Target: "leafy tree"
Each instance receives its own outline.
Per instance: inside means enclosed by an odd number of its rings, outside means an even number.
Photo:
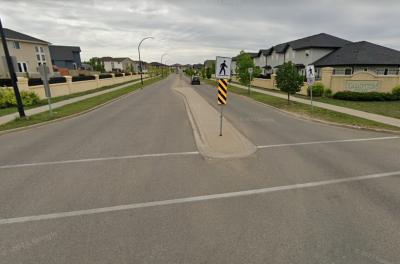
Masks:
[[[206,77],[206,71],[203,67],[201,70],[201,72],[202,78],[205,79]]]
[[[104,62],[100,60],[101,59],[97,57],[93,57],[89,59],[89,62],[85,62],[90,65],[91,65],[91,66],[94,71],[105,72],[104,63]]]
[[[236,68],[236,72],[238,76],[239,80],[239,82],[243,85],[249,85],[251,80],[250,79],[250,75],[248,71],[249,68],[253,68],[253,70],[252,79],[253,79],[256,72],[255,65],[250,55],[246,53],[242,50],[237,58]],[[259,69],[258,76],[261,72],[261,69]]]
[[[211,78],[212,74],[212,69],[208,67],[206,69],[206,78],[209,79]]]
[[[286,63],[285,63],[280,66],[279,65],[278,71],[276,75],[276,79],[277,87],[282,91],[287,93],[288,95],[288,104],[290,101],[290,94],[295,94],[295,93],[300,91],[303,84],[304,84],[304,80],[303,76],[300,75],[295,65],[290,61]]]

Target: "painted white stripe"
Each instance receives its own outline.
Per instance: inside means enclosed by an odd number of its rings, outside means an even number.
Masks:
[[[170,205],[187,203],[211,200],[245,196],[283,191],[329,185],[343,183],[374,179],[400,175],[400,171],[393,171],[395,172],[380,173],[346,178],[321,181],[272,187],[268,188],[257,189],[242,191],[199,196],[188,197],[175,199],[138,203],[91,209],[57,213],[11,218],[0,219],[0,225],[20,223],[63,218],[88,215],[111,212],[137,209],[144,208]]]
[[[197,155],[200,153],[197,151],[193,151],[191,152],[187,152],[167,153],[145,154],[136,155],[120,156],[109,157],[95,158],[82,159],[72,160],[56,161],[44,162],[32,163],[20,164],[4,165],[0,166],[0,169],[21,168],[22,167],[40,166],[49,165],[67,164],[76,163],[93,162],[104,161],[115,160],[134,159],[154,157],[180,156],[193,155]]]
[[[270,148],[274,148],[292,146],[312,145],[317,144],[328,144],[337,143],[354,142],[373,141],[385,140],[400,139],[400,137],[398,136],[392,136],[388,137],[384,137],[370,138],[348,139],[340,140],[318,141],[304,142],[296,143],[276,144],[271,145],[267,145],[257,146],[258,149]]]

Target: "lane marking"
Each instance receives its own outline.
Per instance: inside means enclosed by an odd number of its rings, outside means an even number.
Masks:
[[[178,156],[182,156],[197,155],[201,154],[197,151],[193,151],[191,152],[181,152],[171,153],[141,154],[137,155],[117,156],[111,157],[93,158],[70,160],[57,161],[43,162],[32,163],[20,164],[4,165],[0,166],[0,169],[21,168],[22,167],[43,166],[48,165],[69,164],[76,163],[92,162],[105,161],[114,160],[135,159],[151,157],[159,157]]]
[[[31,222],[45,220],[65,218],[69,217],[80,216],[127,210],[132,210],[136,209],[171,205],[220,199],[247,196],[270,193],[274,192],[301,189],[313,187],[329,185],[374,179],[395,176],[400,176],[400,171],[392,171],[394,172],[380,173],[346,178],[312,182],[297,184],[280,186],[242,191],[223,193],[208,195],[188,197],[166,200],[129,204],[107,207],[98,208],[83,210],[64,212],[38,215],[21,217],[0,219],[0,225]]]
[[[400,136],[391,136],[387,137],[383,137],[369,138],[349,139],[339,140],[317,141],[304,142],[296,143],[276,144],[271,145],[267,145],[257,146],[258,149],[273,148],[283,147],[292,146],[312,145],[317,144],[329,144],[336,143],[355,142],[372,141],[387,140],[396,139],[400,139]]]

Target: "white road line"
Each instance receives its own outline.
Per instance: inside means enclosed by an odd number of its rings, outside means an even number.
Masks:
[[[128,204],[115,206],[91,209],[65,212],[38,215],[21,217],[0,219],[0,225],[30,222],[37,221],[63,218],[88,215],[111,212],[137,209],[144,208],[170,205],[187,203],[211,200],[245,196],[283,191],[329,185],[373,179],[395,176],[400,176],[400,171],[374,174],[346,178],[312,182],[298,184],[279,186],[267,188],[249,190],[208,195],[201,196],[197,196],[150,202]]]
[[[122,156],[107,157],[97,158],[93,158],[73,160],[54,161],[46,162],[29,163],[23,164],[1,165],[0,168],[1,169],[19,168],[24,167],[40,166],[49,165],[68,164],[75,163],[94,162],[103,161],[114,160],[135,159],[153,157],[157,157],[178,156],[197,155],[200,153],[197,151],[193,151],[191,152],[187,152],[167,153],[145,154],[134,155]]]
[[[372,141],[387,140],[396,139],[400,139],[400,137],[398,136],[391,136],[389,137],[366,138],[352,139],[339,140],[319,141],[304,142],[296,143],[277,144],[269,145],[257,146],[258,149],[273,148],[283,147],[292,146],[312,145],[317,144],[329,144],[336,143],[355,142]]]

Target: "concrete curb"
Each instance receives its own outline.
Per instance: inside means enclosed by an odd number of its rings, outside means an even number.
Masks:
[[[43,126],[52,124],[61,121],[73,118],[93,111],[99,108],[103,107],[107,105],[123,99],[128,96],[135,92],[140,88],[137,89],[132,91],[126,94],[120,96],[116,98],[110,100],[99,105],[97,105],[92,108],[85,110],[81,112],[77,113],[67,116],[47,121],[27,126],[6,130],[0,131],[0,136],[11,133],[16,132],[32,129]],[[77,101],[76,103],[80,102],[81,101]],[[86,98],[89,99],[91,98]],[[65,105],[66,106],[69,104]]]
[[[199,151],[203,156],[211,158],[240,158],[248,156],[256,152],[257,149],[255,145],[243,135],[225,118],[224,125],[224,129],[226,136],[216,139],[216,134],[213,128],[207,127],[210,117],[210,115],[205,115],[198,110],[194,105],[195,98],[193,98],[186,93],[181,89],[192,89],[189,87],[183,87],[179,88],[175,87],[172,89],[177,92],[183,98],[190,123],[191,123],[194,135],[195,141]],[[218,112],[195,91],[193,90],[192,92],[196,93],[196,97],[200,98],[205,102],[201,102],[203,109],[208,108],[204,111],[210,111],[215,112],[214,119],[218,120]],[[217,127],[217,122],[215,122],[215,127]],[[223,144],[219,144],[220,142],[224,141]],[[194,111],[198,111],[195,114]]]

